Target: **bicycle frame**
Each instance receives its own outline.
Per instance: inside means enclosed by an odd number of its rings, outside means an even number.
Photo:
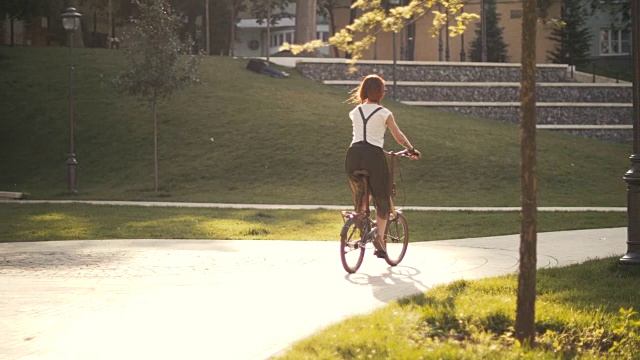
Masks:
[[[358,186],[358,190],[363,192],[356,194],[357,205],[355,211],[342,211],[343,225],[340,235],[340,250],[342,265],[349,274],[357,271],[362,263],[366,248],[368,243],[373,242],[376,237],[373,230],[374,222],[371,216],[369,199],[370,195],[369,172],[362,170],[355,170],[354,175],[359,177],[358,181],[363,181]],[[394,172],[395,166],[395,156],[409,156],[407,151],[397,153],[384,151],[392,158],[389,165],[390,199],[390,212],[387,216],[388,220],[386,227],[382,235],[386,245],[386,250],[375,255],[379,257],[383,257],[387,263],[392,266],[398,265],[404,257],[409,239],[408,222],[400,211],[395,208],[393,201],[395,194]],[[389,253],[389,247],[393,243],[393,251]]]
[[[350,218],[359,218],[362,222],[359,227],[362,229],[363,235],[369,232],[374,221],[371,219],[369,183],[367,175],[360,175],[361,179],[363,182],[363,193],[360,199],[360,203],[356,205],[364,206],[364,210],[355,209],[354,211],[342,211],[343,222]],[[388,151],[383,152],[390,157],[389,170],[390,202],[390,208],[388,216],[388,220],[394,220],[398,211],[395,207],[394,203],[394,199],[396,195],[396,185],[394,181],[395,162],[397,157],[408,157],[408,150],[398,152]],[[370,221],[363,221],[367,219]]]

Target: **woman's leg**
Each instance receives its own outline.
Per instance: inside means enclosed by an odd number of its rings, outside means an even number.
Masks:
[[[384,234],[386,229],[387,217],[388,216],[382,216],[382,217],[379,215],[383,215],[376,212],[377,232],[377,236],[375,240],[378,245],[376,247],[386,252],[386,244],[384,240]]]

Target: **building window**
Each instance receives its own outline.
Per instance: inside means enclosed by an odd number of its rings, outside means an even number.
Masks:
[[[317,31],[316,34],[316,39],[320,40],[324,42],[328,42],[329,36],[329,32],[325,31]]]
[[[514,10],[510,10],[510,18],[513,19],[518,19],[522,18],[523,14],[523,10],[521,9],[516,9]]]
[[[285,42],[292,44],[294,43],[294,32],[292,31],[288,31],[286,32],[276,33],[272,35],[271,34],[270,47],[278,47],[282,46]]]
[[[41,17],[41,28],[43,28],[48,29],[49,27],[48,22],[49,22],[47,17]]]
[[[630,39],[631,35],[629,30],[617,29],[601,29],[600,34],[600,55],[628,55],[630,52]]]

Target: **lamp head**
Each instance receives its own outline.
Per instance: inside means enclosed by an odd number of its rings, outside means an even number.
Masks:
[[[61,16],[63,24],[64,29],[68,31],[75,31],[79,28],[80,24],[80,19],[82,15],[77,12],[76,8],[72,7],[68,7],[65,11]]]

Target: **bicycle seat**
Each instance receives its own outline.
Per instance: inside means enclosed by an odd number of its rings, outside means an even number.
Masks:
[[[369,177],[370,175],[370,173],[366,170],[360,169],[358,170],[353,170],[352,174],[355,176],[360,177]]]

